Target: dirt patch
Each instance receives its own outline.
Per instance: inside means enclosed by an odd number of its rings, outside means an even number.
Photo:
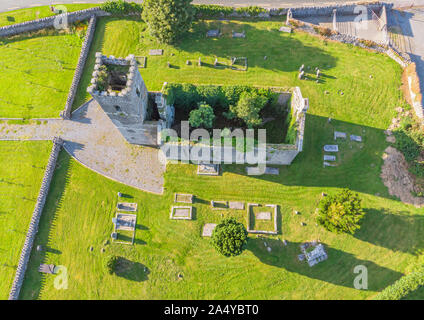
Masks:
[[[424,206],[424,197],[416,197],[412,195],[412,192],[417,192],[415,185],[415,180],[408,170],[408,165],[402,153],[390,146],[385,149],[383,156],[384,163],[382,167],[381,177],[383,181],[384,185],[388,187],[389,194],[398,197],[402,202],[420,207]]]

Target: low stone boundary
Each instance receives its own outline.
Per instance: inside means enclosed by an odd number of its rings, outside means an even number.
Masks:
[[[0,27],[0,37],[7,37],[16,35],[22,33],[35,31],[47,28],[50,28],[55,26],[56,21],[63,19],[62,22],[67,20],[68,23],[73,23],[77,21],[81,21],[89,19],[94,15],[97,16],[106,16],[110,15],[110,14],[102,10],[99,7],[87,9],[48,17],[44,18],[11,25]]]
[[[60,116],[65,119],[70,119],[71,117],[72,106],[75,98],[81,77],[82,77],[87,58],[89,53],[92,41],[93,40],[96,28],[96,15],[92,15],[87,30],[84,42],[81,50],[80,55],[71,86],[67,99],[64,110],[61,112]]]
[[[39,221],[44,207],[49,190],[50,184],[55,170],[57,159],[63,143],[62,139],[57,137],[53,139],[53,145],[49,160],[48,161],[35,207],[26,236],[25,242],[22,249],[16,272],[15,276],[9,296],[9,300],[18,300],[28,263],[31,253],[35,237],[38,230]]]
[[[337,11],[337,15],[346,16],[359,14],[356,10],[357,7],[362,5],[373,11],[380,11],[385,4],[381,2],[375,2],[373,3],[364,3],[335,5],[321,6],[310,6],[304,7],[290,8],[291,11],[294,18],[301,18],[315,16],[333,16],[333,10],[336,9]]]

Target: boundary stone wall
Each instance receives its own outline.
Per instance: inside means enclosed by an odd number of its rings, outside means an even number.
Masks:
[[[87,9],[48,17],[44,18],[11,25],[0,27],[0,37],[7,37],[16,35],[22,33],[40,30],[53,27],[56,19],[61,18],[67,18],[68,23],[73,23],[77,21],[81,21],[89,19],[94,15],[98,17],[101,16],[106,16],[111,15],[97,7]]]
[[[55,137],[53,140],[53,147],[48,161],[35,207],[29,226],[21,253],[16,272],[9,296],[9,300],[18,300],[28,263],[31,253],[35,237],[38,230],[39,221],[44,207],[49,190],[50,184],[55,170],[57,159],[63,143],[62,138]]]
[[[92,41],[93,40],[96,28],[96,15],[91,15],[84,42],[82,46],[78,62],[73,79],[68,95],[64,110],[60,114],[62,118],[67,119],[71,119],[71,113],[72,107],[79,84],[81,78],[83,74],[84,68],[90,49]]]

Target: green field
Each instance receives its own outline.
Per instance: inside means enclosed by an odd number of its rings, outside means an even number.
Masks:
[[[0,13],[0,27],[8,25],[20,23],[32,20],[39,19],[47,17],[54,15],[50,10],[49,6],[41,6],[39,7],[34,7],[23,9],[19,9],[17,10]],[[64,5],[68,11],[66,12],[71,12],[86,9],[93,7],[97,7],[99,4],[68,4]]]
[[[77,33],[70,33],[63,31],[47,30],[49,31],[41,31],[31,35],[25,35],[9,38],[0,42],[0,54],[2,58],[0,62],[0,117],[9,118],[58,118],[60,111],[64,108],[75,70],[82,45],[82,40]]]
[[[10,142],[0,141],[0,148],[0,238],[0,299],[7,299],[13,280],[21,251],[29,224],[32,215],[51,147],[51,142]]]

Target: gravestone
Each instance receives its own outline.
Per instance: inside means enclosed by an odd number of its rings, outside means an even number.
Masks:
[[[152,49],[150,50],[149,51],[149,55],[154,56],[164,55],[163,54],[163,49]]]
[[[244,207],[244,202],[230,201],[229,202],[229,208],[231,209],[240,210],[244,210],[245,206]]]
[[[271,220],[272,214],[271,216],[271,212],[260,212],[256,214],[256,219],[259,220]]]
[[[324,161],[336,161],[336,156],[332,155],[324,155]]]
[[[220,33],[219,29],[214,29],[207,31],[207,32],[206,36],[209,37],[217,37],[221,34]]]
[[[289,27],[281,26],[279,30],[280,32],[291,33],[292,31],[293,30]]]
[[[301,80],[305,77],[304,76],[305,72],[303,71],[302,70],[299,74],[298,78]]]
[[[305,66],[304,65],[303,63],[299,69],[299,72],[302,72],[303,71]]]
[[[334,131],[334,140],[337,140],[335,139],[340,138],[345,139],[346,137],[346,133],[342,132]]]
[[[204,237],[211,237],[213,232],[213,231],[217,225],[218,224],[210,223],[206,223],[203,228],[202,235]]]
[[[362,137],[360,136],[354,135],[350,135],[350,139],[351,141],[362,142]]]
[[[324,151],[327,152],[338,152],[338,145],[325,145],[324,147]]]

